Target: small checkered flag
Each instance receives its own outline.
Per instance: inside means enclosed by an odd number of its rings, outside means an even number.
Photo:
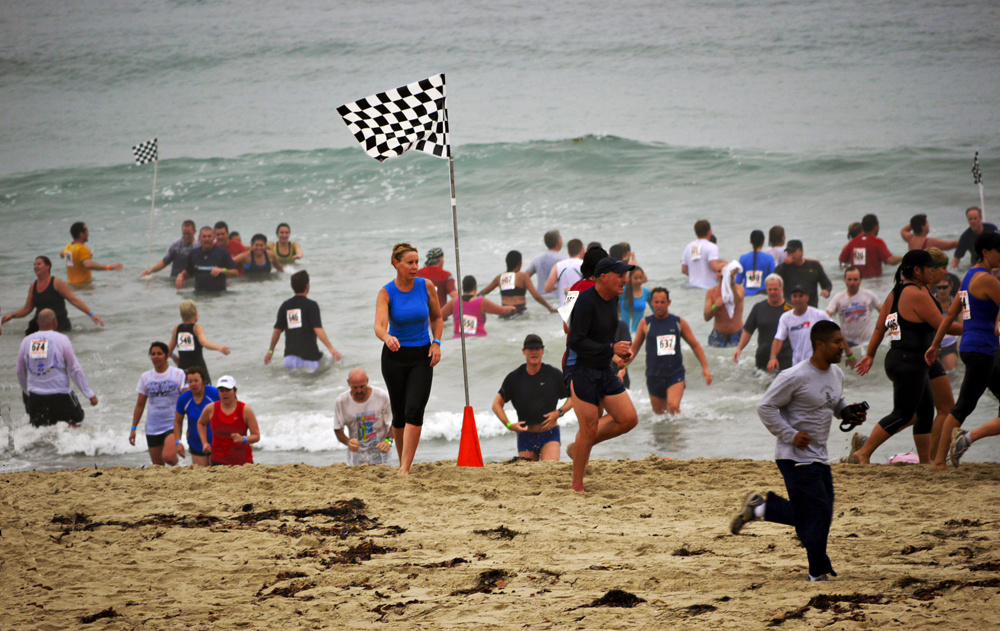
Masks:
[[[157,138],[139,144],[132,147],[137,165],[142,165],[159,160],[158,159],[157,144]]]
[[[973,166],[971,171],[973,176],[974,184],[977,185],[982,185],[982,177],[978,159],[978,150],[975,154]]]
[[[449,130],[446,105],[445,74],[440,74],[424,80],[340,106],[337,110],[350,130],[369,156],[381,162],[389,158],[400,156],[411,148],[442,158],[450,158]]]

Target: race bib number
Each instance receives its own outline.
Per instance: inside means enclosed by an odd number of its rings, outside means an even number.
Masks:
[[[691,248],[691,261],[697,261],[701,259],[701,254],[702,244],[698,243],[694,243]]]
[[[864,248],[853,248],[853,265],[858,266],[866,266],[866,258],[867,250]]]
[[[65,263],[67,268],[75,267],[74,266],[72,252],[67,251],[64,256],[65,256]]]
[[[500,287],[501,291],[507,291],[512,290],[516,288],[515,281],[515,276],[517,275],[513,272],[505,273],[500,275]]]
[[[891,313],[886,317],[885,323],[890,341],[898,341],[901,337],[901,332],[899,328],[898,317],[898,313]]]
[[[478,328],[478,317],[471,315],[462,315],[463,330],[466,335],[476,335]]]
[[[565,298],[565,303],[557,310],[564,322],[568,325],[575,302],[579,295],[580,291],[567,291]]]
[[[760,288],[762,285],[762,271],[756,270],[753,270],[746,272],[746,288]]]
[[[676,355],[676,335],[662,335],[656,337],[657,351],[657,356]]]
[[[287,311],[287,325],[288,329],[295,329],[302,327],[301,309],[292,309]]]
[[[187,332],[179,332],[177,338],[177,345],[178,351],[184,352],[193,351],[195,350],[194,334]]]
[[[957,296],[961,300],[962,310],[962,316],[963,320],[967,320],[971,319],[971,315],[970,308],[967,291],[960,291]]]
[[[29,356],[30,359],[48,359],[48,348],[49,340],[45,339],[39,339],[30,341]]]

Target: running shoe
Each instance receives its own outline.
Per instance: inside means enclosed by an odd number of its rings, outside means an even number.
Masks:
[[[860,464],[855,456],[855,453],[863,447],[869,436],[856,431],[852,437],[850,450],[846,461],[851,464]]]
[[[813,582],[826,581],[830,581],[829,574],[822,574],[816,577],[812,577],[810,574],[807,578],[807,580]]]
[[[759,493],[754,492],[747,495],[744,501],[742,509],[733,516],[730,525],[730,532],[735,535],[738,534],[745,524],[756,519],[754,509],[765,502],[765,497]]]
[[[966,453],[971,445],[967,432],[958,428],[954,428],[952,434],[948,455],[948,460],[953,467],[958,468],[960,464],[961,457]]]

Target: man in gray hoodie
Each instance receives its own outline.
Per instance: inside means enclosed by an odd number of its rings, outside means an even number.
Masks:
[[[826,552],[828,536],[833,517],[834,491],[827,446],[833,416],[856,423],[864,420],[864,413],[855,413],[843,400],[843,373],[837,364],[841,361],[846,343],[839,326],[831,321],[821,321],[811,327],[810,337],[813,351],[810,358],[779,374],[758,405],[758,415],[766,427],[777,439],[775,456],[777,465],[784,478],[788,500],[770,491],[766,497],[758,493],[748,495],[742,508],[732,519],[729,530],[736,535],[749,521],[764,520],[793,526],[807,553],[809,565],[809,580],[828,580],[827,575],[836,576]]]

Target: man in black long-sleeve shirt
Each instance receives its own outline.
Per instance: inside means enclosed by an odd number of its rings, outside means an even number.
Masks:
[[[825,273],[822,265],[817,261],[804,258],[802,242],[798,240],[790,240],[787,245],[786,250],[792,261],[777,266],[775,273],[782,277],[784,284],[784,297],[786,301],[790,300],[791,287],[799,286],[803,287],[809,296],[809,306],[818,307],[818,295],[817,286],[821,289],[821,293],[824,298],[828,298],[833,287],[832,283]]]
[[[626,341],[615,342],[618,326],[619,298],[626,284],[626,275],[635,267],[610,258],[605,258],[598,263],[595,270],[596,285],[581,293],[574,304],[569,323],[569,348],[577,354],[575,364],[568,371],[572,403],[579,425],[576,441],[568,446],[567,453],[574,460],[572,490],[584,492],[583,480],[592,447],[596,444],[630,431],[637,423],[637,414],[616,369],[612,368],[612,360],[622,368],[631,357],[630,343]],[[599,417],[601,405],[609,413],[604,417]]]

